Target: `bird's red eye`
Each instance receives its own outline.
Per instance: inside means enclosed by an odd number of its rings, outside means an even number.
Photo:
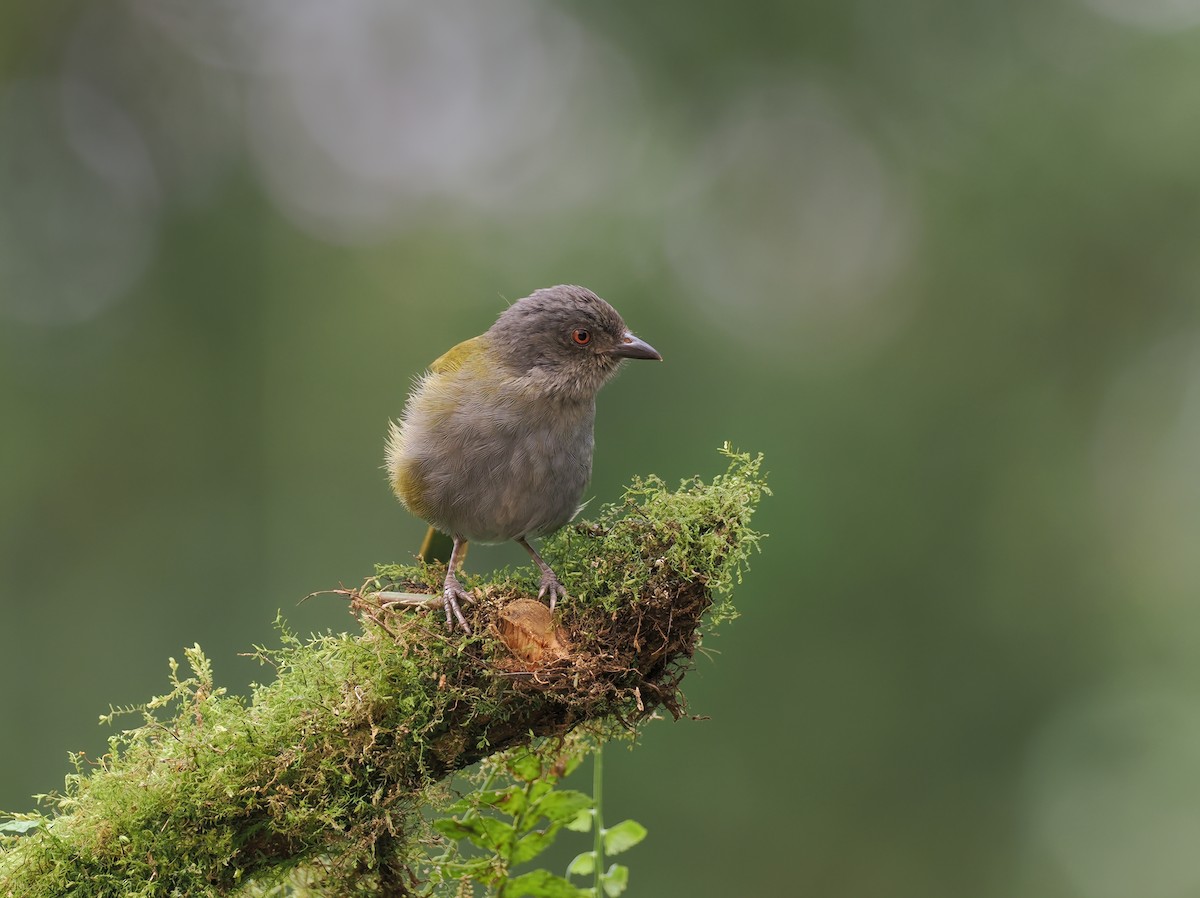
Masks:
[[[591,336],[590,332],[584,329],[575,329],[572,334],[572,338],[575,343],[581,346],[589,344],[591,340]]]

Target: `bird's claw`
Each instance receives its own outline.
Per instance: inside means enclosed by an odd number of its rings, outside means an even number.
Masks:
[[[455,619],[466,634],[470,635],[472,631],[466,621],[459,604],[460,601],[469,604],[474,604],[475,600],[452,575],[447,575],[444,586],[443,599],[446,617],[446,624],[448,629],[453,629]]]
[[[552,612],[558,599],[568,597],[567,592],[552,571],[547,571],[541,576],[540,589],[538,595],[539,601],[548,594],[549,596],[549,607]]]

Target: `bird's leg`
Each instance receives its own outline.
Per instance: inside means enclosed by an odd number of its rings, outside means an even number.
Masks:
[[[456,618],[463,631],[470,635],[471,630],[466,621],[459,605],[459,600],[474,604],[474,599],[462,586],[456,578],[455,573],[459,563],[460,555],[465,554],[468,541],[454,535],[451,554],[444,583],[443,600],[445,610],[447,627],[452,628]]]
[[[543,560],[527,540],[522,536],[515,540],[528,552],[541,571],[540,588],[538,598],[542,598],[548,593],[550,598],[549,605],[550,610],[554,609],[556,602],[559,598],[567,598],[567,593],[554,572]]]

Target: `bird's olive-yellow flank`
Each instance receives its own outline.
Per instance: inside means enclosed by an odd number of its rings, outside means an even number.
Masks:
[[[549,595],[551,609],[567,592],[528,540],[554,532],[574,517],[591,474],[596,395],[625,359],[662,359],[652,346],[633,335],[614,308],[591,291],[579,286],[563,285],[542,289],[510,305],[487,332],[458,344],[432,363],[412,389],[400,420],[392,423],[387,443],[387,466],[395,493],[409,510],[454,539],[443,594],[448,625],[454,619],[469,633],[459,602],[472,600],[454,575],[468,541],[494,543],[515,540],[527,550],[541,571],[540,597]]]

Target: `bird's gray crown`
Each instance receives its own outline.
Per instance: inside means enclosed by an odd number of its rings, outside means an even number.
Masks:
[[[586,288],[574,285],[560,285],[538,290],[508,307],[488,332],[489,342],[509,366],[518,371],[528,371],[538,367],[570,369],[576,378],[588,371],[597,380],[596,388],[615,371],[619,360],[608,353],[625,335],[626,327],[621,317],[611,305]],[[576,337],[587,341],[581,346]]]

